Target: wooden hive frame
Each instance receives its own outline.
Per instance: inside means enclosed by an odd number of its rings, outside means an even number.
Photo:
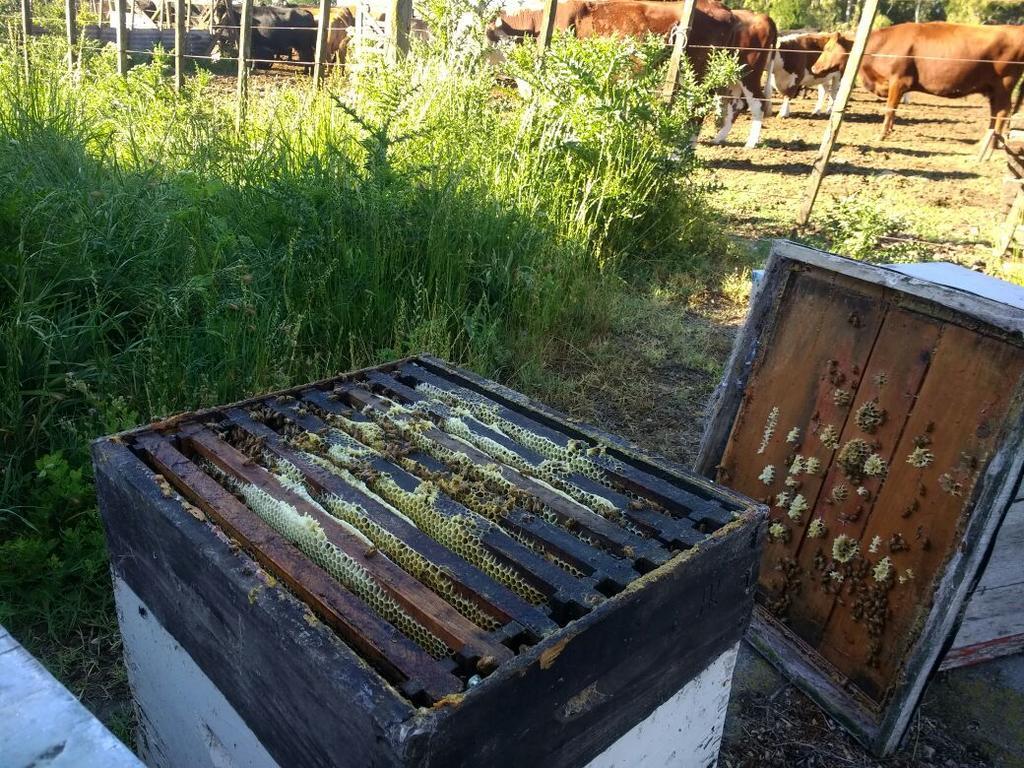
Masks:
[[[765,508],[498,385],[430,357],[420,356],[219,408],[184,415],[94,443],[97,486],[117,590],[126,585],[144,613],[160,621],[279,764],[343,765],[583,765],[653,711],[740,640],[750,616]],[[341,571],[278,525],[282,507],[315,522],[337,557],[347,558]],[[445,525],[469,522],[472,543],[449,538]],[[416,506],[429,497],[430,513]],[[358,576],[345,579],[354,562]]]
[[[800,478],[809,508],[790,525],[786,508],[775,512],[780,540],[767,544],[750,639],[763,654],[877,754],[888,754],[898,745],[929,676],[944,657],[1004,517],[1018,490],[1024,458],[1021,371],[1024,312],[979,295],[784,241],[775,241],[766,270],[713,401],[696,466],[699,472],[753,495],[759,479],[765,492],[769,475],[757,475],[769,455],[785,456],[821,434],[822,424],[839,424],[843,445],[860,431],[860,404],[879,403],[876,359],[903,361],[894,366],[900,397],[910,396],[906,414],[864,436],[892,474],[864,478],[858,488],[864,503],[831,494],[841,476],[839,443],[825,453],[822,474]],[[914,554],[927,567],[914,586],[918,597],[884,597],[880,638],[863,657],[843,658],[828,637],[852,637],[874,618],[856,613],[861,587],[844,583],[842,569],[833,587],[803,560],[821,555],[822,545],[811,542],[811,518],[820,515],[828,538],[845,530],[866,541],[854,563],[901,559],[904,540],[881,545],[871,535],[896,518],[896,495],[916,481],[926,511],[918,509],[917,498],[900,513],[939,543],[931,547],[928,535]],[[927,446],[929,441],[916,435],[933,427],[914,424],[915,406],[944,391],[940,385],[922,391],[927,374],[953,359],[959,346],[965,358],[987,361],[988,379],[968,383],[947,399],[955,422],[983,392],[992,420],[969,437],[982,448],[961,451],[961,462],[972,462],[962,478],[953,469],[937,478],[951,492],[943,495],[923,470],[911,479],[904,454],[914,445]],[[790,420],[780,418],[776,435],[762,435],[761,456],[736,453],[762,430],[764,410],[777,391],[797,399],[807,388],[812,400],[786,406],[807,434],[790,433]],[[823,597],[832,601],[825,624],[810,619]],[[891,570],[878,572],[888,595],[896,595]],[[858,575],[861,584],[877,587],[873,569]],[[826,341],[836,359],[817,359]],[[781,435],[795,438],[796,447],[780,447]],[[1009,382],[1005,388],[991,385],[1001,375]],[[943,458],[936,443],[934,472]],[[901,574],[900,584],[916,577],[912,571]],[[896,638],[885,637],[885,629],[894,624]],[[838,390],[850,391],[839,403]],[[816,329],[829,327],[827,339]]]

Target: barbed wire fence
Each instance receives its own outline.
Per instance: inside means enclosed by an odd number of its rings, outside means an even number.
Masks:
[[[294,71],[308,72],[318,88],[331,70],[345,65],[327,43],[332,33],[356,44],[366,44],[362,36],[384,33],[384,40],[371,43],[392,62],[408,54],[412,20],[412,0],[388,0],[385,10],[370,17],[369,0],[360,0],[355,18],[343,26],[332,0],[320,0],[315,27],[256,23],[253,0],[241,0],[240,12],[228,8],[229,0],[149,0],[144,8],[138,0],[88,0],[88,8],[98,23],[79,25],[79,0],[64,0],[64,16],[33,16],[31,0],[20,0],[20,14],[0,14],[17,46],[26,78],[32,71],[30,39],[41,34],[64,35],[67,48],[66,60],[72,73],[78,65],[82,42],[89,38],[115,45],[118,73],[126,75],[131,60],[155,57],[157,44],[173,56],[175,88],[182,89],[187,68],[198,63],[212,64],[218,62],[236,65],[237,95],[236,128],[240,129],[247,115],[249,68],[288,64]],[[866,41],[877,0],[866,0],[847,70],[850,74],[833,99],[820,150],[810,168],[807,193],[797,218],[797,228],[807,224],[842,121],[861,60],[910,58],[961,63],[1020,65],[1024,64],[986,58],[950,57],[866,51]],[[711,50],[724,48],[737,54],[766,53],[769,78],[778,47],[718,46],[688,41],[695,2],[687,0],[671,38],[672,50],[661,95],[666,102],[671,102],[678,86],[682,58],[687,50]],[[267,31],[316,33],[312,61],[252,55],[253,33]],[[538,45],[541,54],[551,45],[558,0],[544,0]],[[785,100],[769,92],[763,96],[720,94],[720,101],[750,102],[755,99],[774,107]],[[228,41],[238,48],[236,56],[226,52],[223,44],[214,52],[215,43]],[[787,54],[818,58],[821,52],[787,50]],[[914,113],[913,105],[903,105],[898,108],[905,115]],[[221,18],[217,19],[217,6],[224,6]]]

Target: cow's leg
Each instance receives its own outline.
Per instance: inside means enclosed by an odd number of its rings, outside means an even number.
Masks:
[[[778,117],[783,118],[788,117],[790,112],[790,98],[787,94],[783,99],[778,115]]]
[[[816,115],[820,114],[823,110],[826,98],[826,89],[824,83],[819,83],[817,86],[818,97],[814,108],[811,114]]]
[[[747,140],[744,147],[750,149],[756,147],[759,141],[763,117],[766,111],[764,102],[759,93],[752,92],[742,85],[743,93],[751,115],[751,125]]]
[[[723,122],[720,129],[712,141],[715,144],[720,144],[724,142],[728,136],[732,128],[736,111],[735,106],[735,100],[740,92],[735,87],[722,97],[725,103],[723,110]]]
[[[826,114],[830,115],[834,107],[840,83],[840,74],[834,74],[830,77],[828,89],[828,104]]]
[[[997,83],[988,94],[990,109],[990,123],[989,128],[984,135],[980,144],[977,159],[983,161],[989,157],[996,143],[996,137],[1001,135],[1010,112],[1011,100],[1011,91],[1005,87],[1001,88]]]
[[[880,136],[880,140],[884,140],[892,131],[895,113],[898,105],[906,88],[903,82],[897,79],[891,79],[889,82],[885,116],[884,117]]]

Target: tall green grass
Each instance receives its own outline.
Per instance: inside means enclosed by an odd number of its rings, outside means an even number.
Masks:
[[[33,76],[26,81],[11,50],[0,55],[0,563],[0,620],[38,651],[80,692],[104,682],[87,661],[116,653],[103,544],[92,494],[86,450],[89,439],[172,412],[223,402],[411,352],[427,350],[507,380],[542,361],[552,339],[582,340],[606,327],[622,285],[651,268],[707,258],[716,241],[693,170],[692,130],[712,105],[710,90],[735,72],[724,60],[702,87],[688,77],[673,108],[664,108],[654,94],[662,72],[660,44],[559,40],[542,68],[527,51],[517,55],[507,71],[532,85],[532,98],[522,99],[476,59],[427,48],[396,69],[367,62],[358,75],[315,93],[306,82],[256,77],[246,126],[235,132],[233,85],[199,73],[176,95],[160,57],[118,78],[111,54],[86,49],[81,73],[67,75],[59,44],[36,44]]]

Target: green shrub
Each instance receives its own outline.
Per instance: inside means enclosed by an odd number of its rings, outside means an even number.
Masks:
[[[819,228],[821,245],[834,252],[847,257],[866,261],[887,263],[931,260],[927,247],[914,239],[909,222],[901,216],[893,214],[875,201],[861,194],[843,198],[829,206],[821,220]]]

